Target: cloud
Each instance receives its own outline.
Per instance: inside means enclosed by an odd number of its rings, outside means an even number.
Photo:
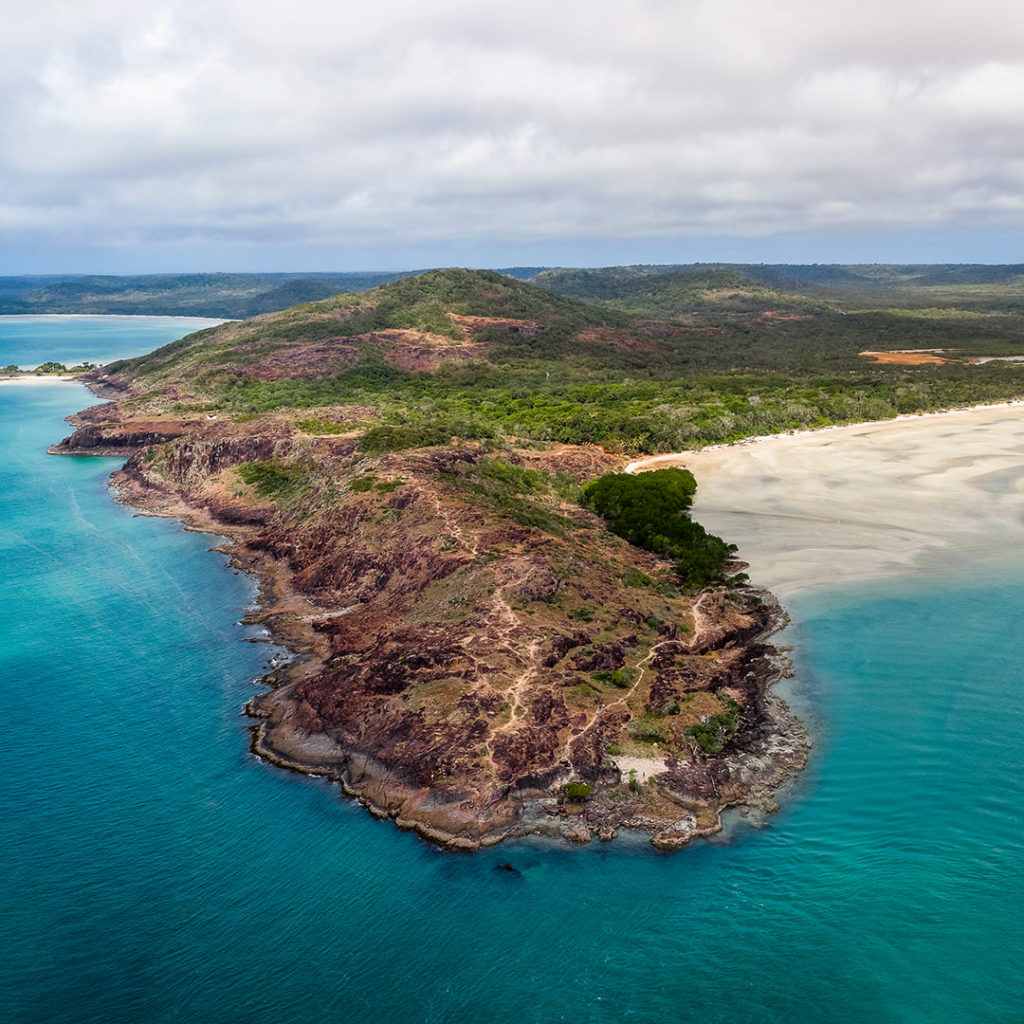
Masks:
[[[959,3],[909,0],[757,3],[753,0],[681,0],[498,2],[383,0],[371,6],[321,0],[77,1],[42,0],[8,16],[0,57],[0,239],[10,248],[63,244],[137,246],[180,238],[192,245],[365,246],[440,243],[543,245],[554,240],[767,236],[804,231],[1024,224],[1024,18],[1002,0]]]

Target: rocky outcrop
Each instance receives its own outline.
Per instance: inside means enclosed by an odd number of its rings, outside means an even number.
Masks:
[[[768,806],[776,789],[807,760],[807,736],[769,688],[785,667],[767,639],[782,615],[770,597],[749,589],[708,591],[694,597],[671,589],[669,566],[609,535],[594,516],[551,492],[496,498],[477,484],[495,456],[470,445],[367,458],[349,437],[310,438],[271,418],[242,424],[207,417],[161,430],[120,408],[101,407],[55,449],[67,453],[119,448],[132,455],[114,479],[125,501],[228,535],[236,564],[263,578],[263,607],[254,615],[301,657],[271,679],[272,688],[252,701],[255,752],[279,765],[335,779],[371,812],[452,848],[473,848],[525,833],[556,835],[574,843],[611,839],[621,828],[648,830],[659,847],[672,848],[721,828],[721,810],[740,803]],[[597,450],[565,448],[548,452],[504,452],[507,463],[587,474],[616,460]],[[275,467],[271,482],[261,490],[238,473],[242,463]],[[654,584],[638,588],[622,581],[633,567]],[[646,765],[642,780],[623,765]]]
[[[135,429],[130,431],[107,428],[97,425],[88,425],[75,430],[73,434],[63,439],[49,450],[51,454],[96,455],[120,455],[139,449],[173,440],[181,436],[181,431],[162,431]]]

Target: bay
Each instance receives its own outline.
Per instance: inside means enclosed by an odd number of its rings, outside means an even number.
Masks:
[[[222,320],[202,318],[174,317],[79,315],[42,315],[0,315],[0,365],[15,364],[26,370],[51,360],[71,366],[85,360],[98,364],[142,354],[192,331],[219,324]]]
[[[116,461],[47,457],[45,447],[67,432],[62,417],[95,400],[77,384],[0,386],[0,551],[0,642],[4,707],[0,799],[0,1019],[12,1022],[434,1022],[968,1022],[1020,1021],[1018,949],[1024,948],[1022,709],[1024,591],[1013,552],[1003,565],[790,595],[797,673],[789,691],[817,739],[810,766],[761,829],[737,819],[723,837],[664,855],[629,837],[580,849],[527,840],[472,855],[447,854],[372,818],[327,784],[265,766],[250,754],[243,707],[274,649],[239,621],[255,596],[252,582],[230,570],[208,536],[185,532],[173,521],[137,517],[111,500],[105,482]],[[175,324],[124,337],[125,352],[144,350],[177,335]],[[0,324],[0,362],[32,362],[49,342],[31,341],[24,360]],[[68,352],[87,358],[99,346],[79,320]]]

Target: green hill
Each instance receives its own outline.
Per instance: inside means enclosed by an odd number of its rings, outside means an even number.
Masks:
[[[1024,318],[1017,314],[984,315],[955,308],[897,309],[779,311],[778,293],[722,268],[655,275],[636,274],[631,284],[640,293],[654,281],[658,297],[695,295],[707,303],[686,313],[638,314],[571,297],[490,271],[440,270],[199,332],[140,358],[115,364],[108,370],[134,391],[136,404],[253,417],[284,410],[297,421],[362,432],[364,448],[412,447],[452,436],[525,442],[592,443],[623,452],[666,451],[788,429],[872,419],[1024,394],[1024,362],[971,362],[976,356],[1024,357]],[[880,364],[863,352],[937,349],[941,354],[925,365]],[[759,294],[771,308],[762,312],[748,307]]]
[[[697,312],[744,313],[773,311],[792,312],[808,312],[823,309],[823,303],[764,283],[726,267],[701,267],[653,272],[651,268],[624,267],[590,271],[580,270],[546,271],[531,280],[537,284],[557,292],[596,302],[637,315],[670,318]]]

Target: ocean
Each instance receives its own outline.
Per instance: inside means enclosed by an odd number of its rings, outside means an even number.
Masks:
[[[285,1024],[305,1022],[698,1022],[702,1024],[1023,1022],[1020,952],[1024,947],[1024,732],[1021,553],[1010,551],[1004,565],[797,593],[788,598],[796,673],[785,692],[808,722],[816,743],[808,770],[781,796],[782,810],[759,823],[735,815],[724,834],[672,854],[657,853],[640,836],[576,849],[529,839],[469,855],[444,852],[373,818],[329,784],[267,766],[249,753],[249,722],[240,712],[276,651],[259,630],[239,623],[256,596],[252,581],[230,569],[212,537],[183,531],[176,521],[137,516],[113,501],[105,483],[117,460],[49,457],[45,447],[68,432],[63,417],[96,400],[77,384],[0,385],[0,511],[3,734],[0,744],[0,1019],[10,1024],[204,1021]],[[188,322],[129,318],[39,318],[39,328],[0,317],[0,364],[109,357],[149,350],[189,329]]]

